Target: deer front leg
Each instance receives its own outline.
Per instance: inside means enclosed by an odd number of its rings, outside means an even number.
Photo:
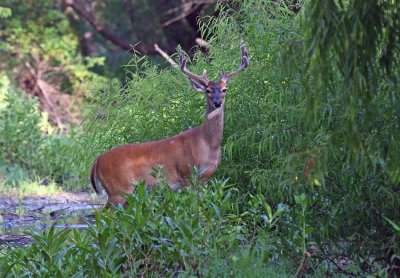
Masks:
[[[183,177],[178,177],[174,179],[173,179],[169,182],[169,186],[173,191],[177,192],[179,189],[190,186],[189,182],[188,182],[187,178]]]
[[[218,163],[208,163],[203,165],[202,166],[198,174],[198,180],[200,183],[201,184],[206,186],[208,184],[210,177],[212,177],[214,174],[218,166]]]

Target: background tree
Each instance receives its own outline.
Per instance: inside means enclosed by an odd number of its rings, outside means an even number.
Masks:
[[[78,103],[85,89],[83,84],[99,77],[88,69],[94,66],[103,64],[104,59],[98,58],[83,57],[79,50],[79,41],[67,19],[59,9],[58,1],[36,1],[26,2],[21,6],[18,1],[9,0],[2,3],[12,9],[12,16],[2,21],[0,28],[0,35],[2,39],[0,43],[0,55],[2,62],[0,70],[6,74],[27,93],[38,98],[40,102],[41,109],[49,114],[51,121],[59,127],[64,127],[66,123],[78,123],[79,112],[77,113],[74,103]]]
[[[193,48],[198,33],[197,16],[213,13],[213,6],[216,1],[207,0],[174,2],[170,1],[112,1],[99,1],[95,0],[87,1],[62,0],[52,1],[44,0],[23,2],[12,0],[2,1],[2,14],[7,15],[12,11],[12,16],[2,20],[0,27],[0,56],[3,62],[0,68],[26,92],[39,98],[41,110],[48,113],[51,121],[59,127],[64,127],[66,123],[79,123],[79,104],[86,90],[86,84],[92,81],[97,83],[103,80],[100,76],[115,77],[122,77],[120,65],[128,62],[131,56],[127,51],[137,51],[142,54],[158,55],[153,43],[158,43],[167,53],[172,53],[179,43],[185,49]],[[106,61],[107,67],[102,67]]]

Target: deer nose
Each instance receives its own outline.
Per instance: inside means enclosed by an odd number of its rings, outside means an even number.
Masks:
[[[215,107],[218,108],[221,106],[222,102],[220,101],[218,102],[214,102]]]

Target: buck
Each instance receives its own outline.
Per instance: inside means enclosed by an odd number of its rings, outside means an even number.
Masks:
[[[241,46],[241,63],[239,69],[231,73],[222,72],[221,77],[216,83],[208,80],[205,68],[202,75],[196,75],[188,70],[184,52],[179,52],[179,66],[182,72],[187,75],[192,86],[197,91],[205,93],[206,99],[206,110],[204,123],[198,127],[187,130],[177,135],[161,140],[142,143],[121,145],[99,156],[95,161],[91,171],[90,177],[94,190],[99,194],[99,184],[101,184],[108,195],[107,208],[111,205],[125,204],[124,195],[133,192],[135,182],[143,180],[150,189],[160,182],[159,178],[152,174],[154,168],[158,166],[162,167],[165,176],[163,178],[167,181],[170,188],[175,191],[182,187],[190,186],[188,178],[192,173],[193,166],[198,169],[199,180],[205,184],[215,172],[220,163],[221,153],[221,143],[223,136],[224,114],[224,104],[227,88],[227,82],[249,66],[248,50]]]

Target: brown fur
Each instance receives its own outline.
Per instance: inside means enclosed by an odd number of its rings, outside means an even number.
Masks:
[[[194,166],[200,170],[201,177],[200,178],[205,184],[212,175],[213,175],[220,162],[220,145],[222,137],[222,130],[219,131],[220,135],[214,134],[213,138],[207,138],[208,133],[204,131],[215,125],[209,122],[198,127],[191,129],[172,137],[166,139],[138,144],[129,144],[119,146],[101,155],[95,162],[92,168],[91,175],[91,183],[97,193],[96,178],[100,181],[107,193],[109,198],[107,206],[111,204],[124,204],[125,202],[123,195],[131,193],[134,189],[133,184],[135,181],[144,180],[147,185],[151,188],[160,181],[151,174],[156,166],[162,166],[165,174],[165,178],[172,189],[176,190],[190,185],[187,179],[191,174]],[[213,121],[223,121],[223,117],[217,115]],[[223,107],[218,113],[223,115]]]

